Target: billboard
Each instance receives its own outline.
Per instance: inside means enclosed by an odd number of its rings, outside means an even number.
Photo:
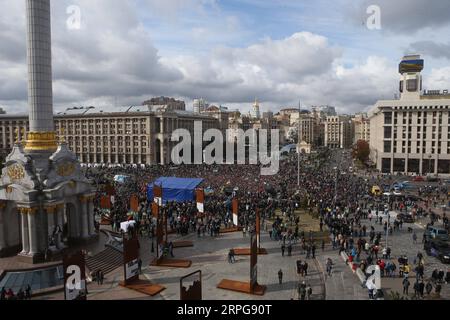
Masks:
[[[202,300],[202,272],[199,270],[183,277],[180,280],[180,300],[185,301],[198,301]],[[193,278],[194,278],[193,284],[187,288],[184,284],[184,282],[188,282],[185,280],[189,280]]]
[[[424,60],[419,58],[421,57],[419,56],[411,56],[407,57],[404,57],[400,64],[399,65],[399,73],[402,74],[411,72],[415,73],[416,72],[421,72],[424,68]]]
[[[87,298],[86,280],[85,267],[85,259],[84,255],[82,251],[79,251],[71,255],[65,255],[63,259],[64,285],[64,294],[65,300],[86,300]]]
[[[137,236],[133,236],[130,240],[124,234],[123,241],[123,245],[124,281],[125,285],[128,285],[134,281],[139,279],[139,269],[138,265],[139,253],[139,246]]]

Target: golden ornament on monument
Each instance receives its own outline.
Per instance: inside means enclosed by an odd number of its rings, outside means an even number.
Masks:
[[[25,171],[22,165],[18,164],[14,164],[10,166],[9,166],[7,170],[7,173],[10,179],[13,180],[20,180],[24,178],[25,176]]]
[[[75,167],[73,163],[61,163],[57,168],[57,174],[60,176],[64,177],[71,176],[75,171]]]

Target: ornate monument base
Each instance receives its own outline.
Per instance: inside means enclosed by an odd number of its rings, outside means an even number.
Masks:
[[[90,183],[83,174],[77,158],[67,147],[66,143],[60,143],[55,151],[24,150],[22,144],[17,143],[7,158],[0,180],[0,257],[18,254],[20,260],[31,263],[39,263],[48,261],[61,253],[68,245],[85,243],[98,238],[94,226],[94,210],[93,201],[95,193]]]

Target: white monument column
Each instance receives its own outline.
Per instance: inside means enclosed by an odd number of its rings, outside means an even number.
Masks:
[[[55,151],[57,149],[56,134],[54,129],[52,91],[51,38],[51,25],[50,0],[26,0],[27,20],[27,51],[28,73],[29,124],[30,128],[27,137],[25,148],[27,152]]]
[[[29,211],[28,215],[29,237],[29,245],[30,243],[29,251],[29,255],[33,256],[39,253],[38,248],[38,237],[36,225],[36,212],[35,212],[30,209],[28,209]]]
[[[30,250],[29,241],[29,239],[28,216],[24,210],[18,209],[21,215],[21,222],[22,242],[22,246],[23,248],[21,254],[24,255],[28,255],[28,254]]]

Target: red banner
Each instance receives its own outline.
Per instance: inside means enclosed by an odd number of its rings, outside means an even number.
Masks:
[[[158,203],[157,205],[154,201],[152,204],[152,215],[154,218],[158,218],[159,212],[159,208]]]
[[[138,212],[139,208],[139,200],[137,196],[136,195],[132,195],[134,196],[131,196],[130,201],[130,210],[134,212]]]
[[[200,213],[204,213],[204,197],[205,199],[204,190],[202,189],[196,189],[196,196],[197,208]]]
[[[101,199],[101,208],[104,209],[111,209],[111,199],[109,195],[105,196],[102,196]]]
[[[159,205],[162,206],[163,193],[162,186],[155,185],[153,186],[154,202],[155,202]]]
[[[239,208],[239,204],[237,199],[233,199],[232,204],[232,210],[233,214],[238,215]]]

